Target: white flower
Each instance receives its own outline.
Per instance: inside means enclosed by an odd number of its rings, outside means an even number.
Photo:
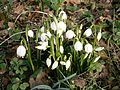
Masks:
[[[45,51],[47,49],[48,43],[49,42],[40,42],[41,45],[35,47],[38,49],[43,50]]]
[[[55,31],[57,30],[57,24],[54,22],[52,22],[51,25],[51,29]]]
[[[42,40],[43,42],[47,40],[46,34],[47,35],[46,33],[42,33],[40,37],[41,38],[41,42]]]
[[[58,24],[58,28],[57,33],[59,36],[59,38],[62,34],[62,33],[66,31],[66,24],[62,21],[61,20]]]
[[[101,38],[102,34],[101,32],[98,32],[97,38],[98,42]]]
[[[75,34],[72,30],[68,30],[66,33],[66,38],[71,39],[76,36]]]
[[[60,53],[62,53],[63,55],[64,50],[63,46],[60,46]]]
[[[91,53],[93,50],[93,46],[92,45],[88,43],[88,44],[85,45],[85,50],[87,53]]]
[[[62,65],[66,65],[66,62],[62,61],[60,61],[61,66]]]
[[[92,34],[92,31],[89,27],[84,33],[85,36],[88,37]]]
[[[66,31],[66,24],[62,21],[61,20],[58,24],[58,33],[59,31],[59,30],[63,32],[64,31]]]
[[[46,34],[50,39],[52,35],[48,30]]]
[[[24,46],[22,45],[20,45],[17,49],[17,56],[20,57],[24,58],[25,54],[26,54],[26,50]]]
[[[99,56],[95,58],[94,62],[97,62],[100,58],[100,56]]]
[[[46,63],[49,68],[51,64],[51,59],[49,58],[47,58]]]
[[[67,15],[66,12],[62,11],[59,13],[59,18],[60,16],[62,20],[66,20],[67,19]]]
[[[104,49],[104,47],[98,47],[94,50],[96,51],[100,51]]]
[[[44,31],[45,27],[43,26],[42,25],[41,30],[42,34],[45,30]]]
[[[33,38],[34,36],[34,32],[32,30],[28,30],[28,36]]]
[[[55,61],[53,64],[51,69],[54,70],[56,67],[57,69],[58,63],[58,61]]]
[[[66,63],[65,67],[66,65],[66,70],[68,70],[68,68],[69,68],[71,64],[70,60],[67,60]]]
[[[77,41],[74,45],[75,50],[77,51],[81,51],[83,48],[83,44],[79,41]]]

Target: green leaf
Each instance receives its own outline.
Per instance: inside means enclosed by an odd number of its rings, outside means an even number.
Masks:
[[[25,82],[26,83],[20,84],[20,88],[21,90],[25,90],[29,85],[29,84]]]
[[[19,86],[19,83],[15,83],[17,84],[13,84],[12,89],[13,90],[17,90]]]

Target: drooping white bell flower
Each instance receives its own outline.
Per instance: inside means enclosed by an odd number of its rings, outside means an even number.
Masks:
[[[77,41],[74,45],[74,49],[77,51],[81,51],[83,48],[83,44],[79,41]]]
[[[100,32],[98,32],[97,38],[98,42],[101,38],[102,36],[102,33]]]
[[[47,34],[46,33],[42,33],[40,37],[41,38],[41,42],[42,40],[43,42],[47,40],[47,35],[46,37]]]
[[[48,46],[48,42],[40,42],[39,44],[41,45],[35,47],[40,50],[44,50],[45,51],[46,50]]]
[[[60,16],[62,20],[66,20],[67,19],[67,15],[66,12],[62,11],[59,13],[59,18]]]
[[[68,30],[66,33],[66,38],[71,39],[76,36],[75,34],[72,30]]]
[[[88,28],[84,33],[85,36],[88,37],[92,34],[92,32],[91,28]]]
[[[55,61],[53,64],[51,69],[54,70],[56,67],[57,69],[58,63],[58,61]]]
[[[63,46],[60,46],[60,53],[62,53],[63,55],[64,50]]]
[[[99,56],[95,58],[94,62],[97,62],[100,58],[100,56]]]
[[[57,30],[57,24],[54,22],[52,22],[51,25],[51,29],[55,31]]]
[[[46,63],[49,68],[51,64],[51,59],[49,58],[47,58]]]
[[[66,70],[68,70],[69,66],[70,68],[71,62],[72,61],[68,60],[66,62],[65,68],[66,66]]]
[[[32,30],[28,30],[28,36],[32,38],[34,37],[34,32]]]
[[[26,50],[24,46],[22,45],[20,45],[17,49],[17,56],[20,57],[24,58],[25,54],[26,54]]]
[[[92,45],[88,43],[88,44],[85,45],[85,52],[90,53],[93,51],[93,46]]]
[[[61,20],[58,24],[58,32],[61,32],[59,31],[63,32],[64,31],[65,33],[66,29],[66,24],[62,21]]]
[[[105,48],[103,47],[98,47],[94,50],[97,51],[101,51]]]
[[[66,62],[62,61],[60,61],[61,66],[62,65],[66,65]]]

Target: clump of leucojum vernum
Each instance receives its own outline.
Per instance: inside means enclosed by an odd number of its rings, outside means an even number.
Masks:
[[[46,28],[45,25],[43,25],[39,34],[40,41],[38,46],[36,46],[37,49],[45,51],[45,50],[49,50],[46,48],[50,48],[50,54],[48,58],[46,60],[46,65],[53,70],[57,68],[60,65],[64,66],[66,69],[67,70],[71,67],[72,69],[71,64],[75,63],[72,61],[75,61],[73,57],[74,56],[73,53],[71,53],[71,50],[67,50],[70,51],[70,52],[65,52],[66,47],[64,47],[65,42],[64,44],[63,42],[65,41],[66,42],[72,41],[74,43],[66,46],[69,47],[73,47],[72,49],[76,52],[78,52],[75,54],[78,54],[77,57],[81,57],[81,55],[79,54],[77,53],[81,53],[84,57],[82,59],[90,58],[93,52],[98,52],[104,49],[104,47],[101,47],[93,46],[91,42],[84,38],[88,38],[92,36],[93,36],[92,28],[89,28],[83,32],[81,32],[82,30],[83,25],[81,23],[79,30],[78,29],[76,34],[76,31],[74,29],[68,30],[70,29],[67,29],[66,21],[67,19],[67,15],[64,11],[60,11],[59,15],[57,17],[50,15],[52,19],[52,20],[49,25],[50,28]],[[26,50],[24,46],[22,45],[20,45],[17,49],[17,56],[24,58],[25,54],[26,54]],[[97,35],[94,38],[98,41],[100,40],[102,35],[100,30]],[[30,38],[34,37],[34,32],[32,30],[28,30],[28,35]],[[96,54],[96,55],[93,62],[95,63],[96,62],[100,59],[100,56]],[[68,54],[70,55],[67,55]],[[51,60],[52,59],[54,60]]]

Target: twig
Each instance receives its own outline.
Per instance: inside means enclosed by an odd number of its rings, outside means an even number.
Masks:
[[[16,23],[16,22],[21,15],[24,14],[28,13],[29,12],[38,13],[47,15],[49,14],[41,11],[24,11],[18,15],[14,23]]]
[[[1,41],[0,46],[11,38],[16,35],[21,34],[26,32],[24,31],[20,32],[19,32],[12,35],[6,39],[2,42]]]

